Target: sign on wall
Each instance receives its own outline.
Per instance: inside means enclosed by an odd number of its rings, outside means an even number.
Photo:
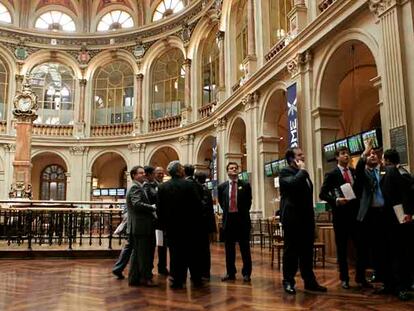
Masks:
[[[287,96],[288,118],[288,122],[289,138],[288,143],[289,147],[297,147],[299,143],[298,138],[298,129],[297,106],[297,86],[295,82],[294,84],[288,87],[287,90]]]
[[[399,153],[400,159],[400,163],[403,164],[408,164],[408,150],[407,143],[406,128],[405,126],[402,126],[391,129],[390,130],[390,136],[391,148],[393,148]]]

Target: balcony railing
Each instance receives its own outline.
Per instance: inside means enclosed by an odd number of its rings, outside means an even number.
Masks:
[[[321,13],[323,12],[331,6],[336,0],[325,0],[321,2],[318,6]]]
[[[47,248],[52,250],[64,247],[69,250],[113,249],[114,245],[119,247],[125,236],[112,234],[122,220],[122,210],[117,203],[94,202],[36,201],[8,201],[6,206],[0,207],[0,250],[14,250],[19,249],[34,250]]]
[[[181,123],[181,119],[182,119],[181,115],[177,115],[175,116],[167,117],[150,120],[149,124],[150,128],[150,131],[160,131],[173,128],[179,127]]]
[[[131,134],[133,131],[133,124],[131,123],[120,123],[122,124],[101,125],[97,125],[91,126],[91,136],[95,137],[106,136],[119,136]]]
[[[207,104],[198,109],[199,114],[200,118],[204,118],[210,116],[212,114],[213,110],[217,103],[216,102],[212,102],[212,103]]]
[[[33,135],[36,136],[62,136],[69,137],[73,135],[73,126],[71,125],[60,125],[40,124],[34,124],[33,127]]]
[[[282,38],[277,42],[265,56],[266,61],[268,61],[275,57],[281,50],[283,50],[286,45],[286,38]]]

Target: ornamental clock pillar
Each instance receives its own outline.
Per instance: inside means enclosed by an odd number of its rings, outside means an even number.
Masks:
[[[37,117],[36,110],[38,109],[36,93],[32,92],[27,76],[26,81],[23,85],[22,91],[18,91],[14,99],[14,103],[13,114],[15,118],[16,142],[16,146],[15,157],[13,163],[13,180],[9,194],[9,198],[32,198],[31,171],[31,147],[33,122]]]

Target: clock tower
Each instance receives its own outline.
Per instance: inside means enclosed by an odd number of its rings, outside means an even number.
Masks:
[[[26,76],[26,80],[22,87],[22,91],[18,91],[14,99],[14,105],[13,114],[15,118],[16,142],[16,147],[15,158],[13,162],[13,182],[9,194],[9,198],[25,198],[32,199],[31,172],[32,165],[31,162],[31,147],[33,122],[37,117],[36,110],[38,109],[37,102],[37,96],[31,89],[28,76]]]

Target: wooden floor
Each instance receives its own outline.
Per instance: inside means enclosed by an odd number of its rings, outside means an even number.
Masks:
[[[253,272],[251,285],[243,284],[240,277],[235,283],[222,283],[219,278],[225,273],[223,245],[214,245],[212,249],[213,269],[213,276],[211,281],[205,288],[192,290],[189,282],[186,289],[173,291],[167,286],[165,278],[154,277],[161,285],[157,288],[130,288],[125,280],[116,280],[111,274],[112,260],[79,259],[75,260],[0,260],[0,310],[11,310],[15,311],[26,310],[137,310],[235,310],[239,311],[256,310],[350,310],[355,311],[364,310],[414,310],[414,301],[402,303],[393,297],[373,295],[372,290],[359,291],[357,289],[345,290],[340,288],[335,266],[329,263],[325,269],[320,268],[316,269],[319,282],[328,287],[329,291],[325,295],[303,292],[303,284],[299,279],[297,286],[298,292],[296,296],[287,296],[281,287],[281,274],[276,268],[271,270],[269,251],[261,252],[258,246],[253,250]]]

